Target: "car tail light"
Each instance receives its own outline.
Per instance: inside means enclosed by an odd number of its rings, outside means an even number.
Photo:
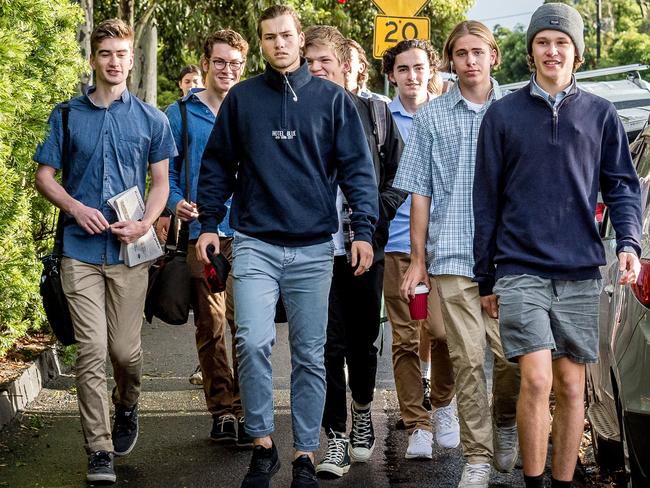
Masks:
[[[650,308],[650,260],[646,259],[641,259],[641,270],[636,283],[631,285],[632,290],[635,296],[646,308]]]

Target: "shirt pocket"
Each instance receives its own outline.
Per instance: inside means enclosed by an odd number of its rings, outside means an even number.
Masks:
[[[118,163],[119,170],[123,181],[127,187],[138,184],[138,175],[145,173],[148,165],[147,156],[149,141],[146,137],[120,136],[117,149]]]

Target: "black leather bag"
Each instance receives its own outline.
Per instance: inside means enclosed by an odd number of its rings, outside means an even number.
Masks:
[[[187,261],[187,253],[189,237],[189,226],[188,222],[182,222],[177,241],[175,229],[176,218],[172,215],[168,235],[168,239],[165,245],[165,254],[151,265],[149,272],[149,280],[144,312],[147,322],[151,323],[154,316],[171,325],[183,325],[188,321],[191,302],[191,274]],[[186,200],[190,202],[190,167],[186,107],[184,102],[180,99],[179,104],[182,122],[183,145],[185,164]]]
[[[184,222],[180,232],[178,247],[168,243],[165,246],[165,254],[153,263],[149,270],[149,282],[144,312],[146,320],[151,323],[154,316],[170,325],[182,325],[188,322],[191,299],[191,273],[187,261],[187,239],[188,231]],[[174,235],[174,217],[171,218],[169,236]]]
[[[63,245],[64,214],[60,212],[58,218],[54,244],[52,253],[41,258],[43,269],[39,287],[43,302],[43,307],[50,326],[57,339],[64,345],[70,345],[76,343],[73,324],[71,318],[67,299],[63,291],[60,272],[60,266],[62,257]],[[69,142],[68,122],[69,104],[63,103],[60,107],[62,116],[63,136],[63,149],[62,154],[63,178],[65,182],[67,161],[67,150]]]

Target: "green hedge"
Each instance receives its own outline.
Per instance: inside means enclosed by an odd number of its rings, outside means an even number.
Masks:
[[[49,246],[53,219],[53,208],[36,193],[33,183],[35,166],[31,159],[37,144],[43,139],[46,133],[48,115],[56,103],[73,95],[81,73],[85,68],[75,36],[77,26],[83,19],[80,8],[68,0],[0,0],[0,119],[0,357],[17,338],[32,330],[38,330],[45,326],[38,288],[41,267],[38,258]]]

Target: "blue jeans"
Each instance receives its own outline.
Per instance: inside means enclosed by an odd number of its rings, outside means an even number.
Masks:
[[[332,241],[305,247],[287,247],[272,245],[236,231],[234,238],[232,275],[234,290],[237,353],[240,388],[245,415],[245,429],[248,434],[257,438],[269,435],[274,431],[273,412],[273,390],[271,352],[275,339],[275,308],[280,292],[288,316],[291,357],[291,399],[294,449],[310,452],[319,448],[319,431],[325,400],[325,379],[324,350],[328,311],[328,299],[332,275],[334,246]]]

